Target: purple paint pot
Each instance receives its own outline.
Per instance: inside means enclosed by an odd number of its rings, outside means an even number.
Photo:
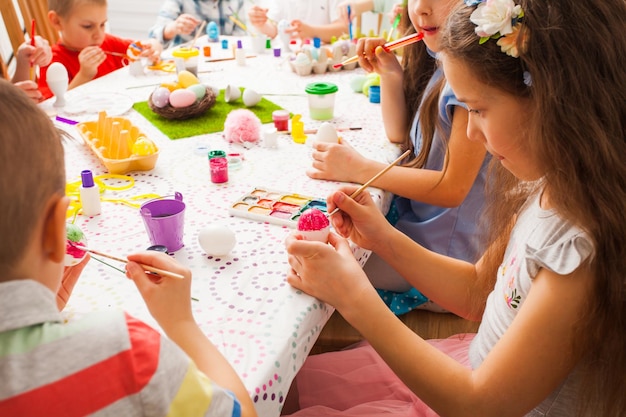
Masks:
[[[174,252],[180,249],[184,246],[183,240],[184,230],[184,218],[185,204],[181,193],[176,192],[174,198],[175,199],[167,198],[152,200],[145,203],[141,206],[140,211],[148,236],[152,245],[161,245],[166,247],[168,252]]]

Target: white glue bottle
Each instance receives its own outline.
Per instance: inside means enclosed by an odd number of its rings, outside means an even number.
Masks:
[[[243,41],[239,40],[237,42],[237,46],[234,53],[237,65],[241,66],[245,66],[246,64],[246,52],[243,48],[242,42]]]
[[[101,205],[99,187],[94,183],[92,171],[88,170],[83,170],[81,173],[82,184],[79,190],[82,207],[82,214],[86,216],[94,216],[101,213]]]

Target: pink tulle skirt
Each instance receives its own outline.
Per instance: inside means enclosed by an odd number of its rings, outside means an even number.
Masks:
[[[353,347],[342,351],[310,356],[296,377],[301,410],[291,415],[295,417],[343,416],[375,417],[382,416],[432,417],[438,415],[412,393],[387,365],[367,342],[361,342]],[[475,334],[461,334],[444,339],[428,340],[427,342],[465,366],[470,367],[468,355],[469,345]]]

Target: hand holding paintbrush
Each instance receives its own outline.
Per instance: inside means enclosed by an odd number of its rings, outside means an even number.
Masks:
[[[361,193],[376,180],[379,178],[392,168],[398,163],[408,156],[411,152],[411,150],[407,150],[401,155],[396,159],[375,175],[369,180],[362,185],[350,195],[350,198],[353,199],[357,197]],[[328,213],[328,217],[330,217],[339,211],[338,206],[334,210]]]

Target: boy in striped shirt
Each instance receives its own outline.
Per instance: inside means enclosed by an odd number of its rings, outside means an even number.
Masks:
[[[71,417],[87,415],[106,416],[256,416],[250,396],[235,371],[195,323],[191,310],[190,297],[191,273],[165,254],[141,252],[130,256],[126,275],[135,282],[151,313],[169,338],[147,325],[121,312],[94,313],[78,321],[63,322],[59,309],[64,306],[85,263],[64,270],[66,212],[69,200],[64,194],[65,180],[64,158],[60,135],[48,117],[21,90],[4,80],[0,80],[0,130],[0,239],[0,400],[0,416],[35,416],[46,415]],[[147,275],[138,262],[184,275],[183,281]]]

